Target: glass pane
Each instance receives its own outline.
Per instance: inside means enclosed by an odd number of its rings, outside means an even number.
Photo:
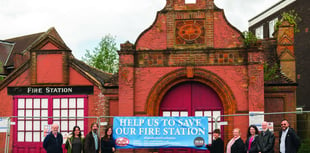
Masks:
[[[208,117],[208,121],[211,121],[212,119],[211,111],[204,111],[204,116],[207,116]]]
[[[32,126],[34,126],[33,130],[40,130],[40,121],[34,121],[33,123],[34,125]]]
[[[40,110],[34,110],[34,115],[32,116],[36,117],[40,117]],[[40,118],[36,118],[34,119],[38,119]]]
[[[177,111],[173,111],[172,114],[172,116],[176,117],[179,116],[179,112]]]
[[[201,111],[195,111],[195,115],[196,117],[200,117],[203,116],[203,112]]]
[[[22,116],[20,117],[25,116],[24,111],[25,110],[18,110],[18,116]]]
[[[185,4],[195,4],[196,2],[196,0],[185,0]]]
[[[180,117],[181,116],[185,117],[188,116],[188,112],[184,111],[180,113]]]
[[[77,98],[77,108],[84,108],[84,98]]]
[[[34,98],[34,108],[40,108],[40,99],[36,98],[35,100]]]
[[[54,100],[53,98],[53,108],[60,108],[60,99],[55,98]]]
[[[48,117],[48,110],[41,110],[41,116],[44,117]],[[41,118],[44,119],[48,119],[46,118]]]
[[[219,111],[213,111],[213,115],[214,119],[217,119],[217,117],[219,117],[221,114],[221,112]],[[221,118],[218,118],[218,120],[219,121],[221,121]]]
[[[26,117],[33,117],[32,116],[32,110],[26,110]],[[31,118],[27,118],[29,119]]]
[[[24,121],[18,121],[18,130],[24,130]]]
[[[25,134],[26,139],[25,142],[32,142],[32,132],[26,132],[26,136]]]
[[[41,100],[41,104],[42,104],[41,108],[48,108],[48,99],[46,98],[42,98]]]
[[[61,131],[68,131],[68,122],[66,121],[61,121]]]
[[[74,98],[70,98],[69,101],[69,108],[76,108],[76,99]]]
[[[61,110],[61,117],[67,117],[68,115],[68,110]]]
[[[163,114],[163,116],[170,116],[170,111],[164,111]]]
[[[40,132],[35,132],[33,133],[34,135],[33,142],[40,142]]]
[[[44,127],[48,125],[48,121],[42,121],[41,124],[41,130],[44,130]]]
[[[28,131],[32,130],[32,121],[26,121],[26,130]]]
[[[73,128],[76,124],[76,122],[74,121],[69,121],[69,130],[73,130]]]
[[[69,117],[75,117],[76,115],[76,110],[69,110]]]
[[[24,108],[25,107],[24,102],[25,104],[25,100],[23,99],[18,99],[18,108]]]
[[[18,138],[17,139],[18,142],[24,142],[24,132],[18,132],[17,135]]]
[[[32,99],[27,98],[26,101],[26,107],[27,109],[31,109],[32,107]]]
[[[208,144],[211,144],[213,139],[212,138],[212,134],[209,134],[209,137]]]
[[[84,130],[84,121],[77,121],[77,125],[80,127],[81,131]]]
[[[61,101],[61,108],[68,108],[68,99],[66,98],[62,98]]]
[[[54,118],[55,117],[59,117],[60,115],[60,111],[58,110],[54,110],[53,113]]]
[[[77,110],[77,117],[84,117],[84,110]]]
[[[212,128],[211,123],[208,123],[208,132],[212,132]]]

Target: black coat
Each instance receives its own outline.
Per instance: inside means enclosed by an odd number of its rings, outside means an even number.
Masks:
[[[233,145],[231,147],[231,153],[245,153],[245,149],[246,151],[245,146],[245,145],[242,139],[240,138],[238,139],[237,139]]]
[[[274,134],[267,129],[265,132],[264,136],[262,131],[259,136],[259,143],[261,150],[262,153],[274,153],[274,150],[275,138]]]
[[[224,153],[224,144],[222,139],[221,138],[217,138],[219,139],[213,140],[211,145],[210,145],[205,146],[209,149],[207,150],[210,150],[210,153]]]
[[[101,153],[113,153],[112,148],[113,146],[115,149],[115,140],[114,142],[113,138],[112,138],[108,140],[103,139],[105,138],[101,138]]]
[[[250,137],[248,137],[246,141],[245,146],[246,151],[248,151],[250,153],[257,153],[261,151],[261,149],[259,143],[259,136],[254,136],[254,139],[251,144],[251,148],[248,150],[249,143]]]
[[[292,128],[289,128],[285,139],[285,153],[297,153],[299,148],[301,144],[300,140],[296,133],[295,132]],[[279,146],[281,142],[282,130],[279,133]]]
[[[95,141],[91,130],[86,136],[84,142],[84,152],[87,153],[96,153],[95,146]],[[100,139],[98,136],[98,150],[100,150]]]
[[[52,133],[51,131],[45,138],[43,142],[43,146],[44,148],[47,152],[48,153],[63,153],[62,145],[63,143],[63,136],[59,133],[57,133],[57,138],[55,138],[55,137]]]

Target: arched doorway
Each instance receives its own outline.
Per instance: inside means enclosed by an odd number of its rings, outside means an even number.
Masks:
[[[223,114],[223,106],[221,101],[217,93],[213,89],[206,85],[198,82],[194,82],[186,82],[180,83],[171,88],[164,96],[162,101],[160,105],[159,114],[162,116],[207,116],[216,117]],[[205,152],[209,151],[196,150],[186,149],[178,148],[180,149],[161,149],[160,152],[163,153],[181,153],[187,152],[185,153],[193,152],[191,153]],[[212,132],[214,129],[214,121],[209,117],[209,145],[212,141]]]

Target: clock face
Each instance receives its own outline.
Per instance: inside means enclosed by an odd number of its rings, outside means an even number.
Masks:
[[[176,44],[199,44],[204,43],[204,27],[203,29],[204,22],[201,20],[186,20],[184,21],[176,21]]]

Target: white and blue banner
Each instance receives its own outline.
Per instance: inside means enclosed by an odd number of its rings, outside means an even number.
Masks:
[[[208,143],[208,117],[114,117],[113,126],[113,136],[116,144],[116,148],[120,149],[149,148],[181,148],[206,149],[205,144]]]

